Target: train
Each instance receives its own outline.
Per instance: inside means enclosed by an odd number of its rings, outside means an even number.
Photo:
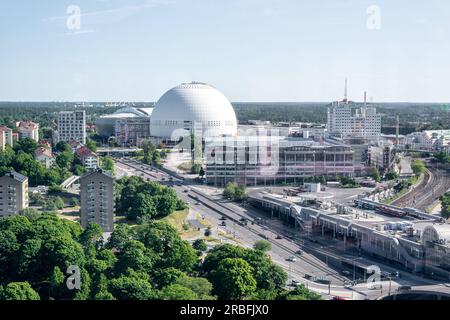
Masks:
[[[384,204],[374,201],[366,199],[354,199],[354,205],[359,208],[373,210],[380,213],[391,216],[402,218],[408,216],[421,220],[433,220],[437,222],[443,222],[444,220],[443,218],[437,215],[433,215],[426,213],[414,208],[401,208],[391,205]]]

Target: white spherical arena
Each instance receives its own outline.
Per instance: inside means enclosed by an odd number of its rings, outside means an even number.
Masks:
[[[176,141],[180,138],[192,133],[199,135],[201,131],[202,137],[233,136],[237,134],[237,121],[235,112],[231,104],[225,96],[214,87],[204,83],[193,82],[182,84],[166,92],[159,100],[156,104],[151,117],[151,125],[150,130],[153,137]]]

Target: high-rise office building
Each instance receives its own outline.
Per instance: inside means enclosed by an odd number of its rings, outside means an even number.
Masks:
[[[59,113],[58,120],[58,132],[57,136],[58,142],[61,141],[69,142],[70,141],[76,141],[85,144],[86,142],[86,122],[85,111],[63,111]]]
[[[355,103],[343,102],[334,102],[330,108],[328,108],[327,119],[327,129],[330,134],[336,133],[341,134],[343,138],[356,137],[362,137],[370,139],[379,137],[381,133],[381,115],[377,114],[376,108],[363,106],[359,109]]]
[[[345,96],[343,100],[334,102],[327,112],[327,129],[330,134],[339,134],[344,138],[357,137],[361,137],[369,139],[375,139],[379,137],[381,133],[381,115],[377,114],[376,108],[368,105],[366,99],[366,92],[364,95],[364,103],[362,106],[348,100],[347,87],[347,82],[346,80],[345,91]]]
[[[0,177],[0,217],[10,216],[18,213],[19,211],[28,207],[28,178],[23,175],[13,171],[11,171]]]
[[[80,178],[81,202],[81,224],[84,228],[91,222],[96,223],[101,226],[104,232],[112,232],[114,227],[114,188],[113,190],[114,176],[103,170],[100,169],[87,173]]]

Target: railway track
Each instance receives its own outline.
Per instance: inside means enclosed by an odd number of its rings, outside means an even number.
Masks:
[[[400,207],[413,207],[423,211],[425,211],[443,194],[450,188],[450,177],[448,173],[442,172],[432,169],[427,169],[424,174],[424,177],[421,183],[413,190],[402,197],[393,202],[392,205]]]

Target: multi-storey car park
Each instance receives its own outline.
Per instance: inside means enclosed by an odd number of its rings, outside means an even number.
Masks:
[[[340,243],[339,249],[343,251],[365,253],[397,267],[415,274],[424,275],[448,280],[450,275],[450,224],[445,224],[440,216],[432,215],[410,208],[400,208],[364,199],[355,200],[355,207],[331,206],[325,206],[317,202],[304,201],[300,198],[295,198],[272,194],[263,191],[250,193],[249,200],[251,204],[261,209],[289,220],[303,231],[307,237],[317,237]]]

